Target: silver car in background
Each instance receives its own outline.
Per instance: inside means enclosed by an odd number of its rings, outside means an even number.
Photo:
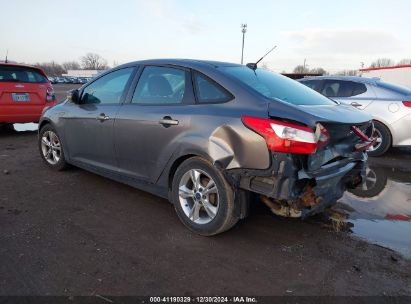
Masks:
[[[348,76],[323,76],[319,77],[309,77],[299,80],[299,82],[334,100],[345,104],[349,104],[372,115],[374,122],[377,141],[375,145],[368,151],[371,156],[379,156],[383,154],[392,146],[396,147],[401,146],[411,146],[411,132],[408,130],[411,125],[411,90],[407,88],[384,82],[376,78],[368,78]]]

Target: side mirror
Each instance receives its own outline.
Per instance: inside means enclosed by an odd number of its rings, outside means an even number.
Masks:
[[[68,100],[76,104],[79,104],[80,102],[80,100],[79,91],[76,89],[69,91],[67,97]]]

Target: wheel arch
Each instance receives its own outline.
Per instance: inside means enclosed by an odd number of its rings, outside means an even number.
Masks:
[[[43,119],[43,120],[39,122],[38,129],[39,133],[41,129],[45,126],[49,124],[53,126],[52,122],[48,119],[44,118],[46,119]]]
[[[205,155],[200,153],[188,152],[189,153],[180,156],[176,158],[172,161],[167,174],[167,185],[169,193],[171,191],[172,183],[175,174],[178,168],[182,163],[188,159],[196,157],[199,157],[204,159],[212,163],[212,161],[209,157]]]
[[[377,122],[383,125],[388,131],[391,139],[391,143],[390,147],[394,146],[393,145],[393,134],[392,130],[389,125],[390,124],[388,124],[382,119],[377,118],[373,118],[373,121],[376,122]]]

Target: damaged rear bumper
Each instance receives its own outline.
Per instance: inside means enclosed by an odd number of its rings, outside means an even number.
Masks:
[[[322,212],[326,208],[336,203],[340,199],[347,188],[354,188],[364,180],[367,155],[363,152],[353,152],[343,157],[329,157],[324,154],[310,160],[307,156],[290,154],[276,153],[272,154],[270,167],[265,170],[235,169],[225,171],[226,175],[234,187],[250,191],[261,195],[262,200],[276,215],[305,218],[316,213]],[[312,164],[319,161],[325,165]],[[329,161],[324,163],[324,159]]]

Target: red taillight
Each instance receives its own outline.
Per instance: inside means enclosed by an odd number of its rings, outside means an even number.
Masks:
[[[404,106],[409,107],[411,107],[411,101],[403,101]]]
[[[46,100],[47,102],[51,102],[55,100],[55,96],[54,91],[52,87],[47,87],[46,92]]]
[[[329,142],[329,134],[321,124],[317,124],[317,128],[315,133],[311,128],[292,123],[274,120],[264,119],[255,117],[243,116],[242,120],[245,126],[256,132],[265,138],[269,150],[280,152],[302,154],[311,154],[316,152],[317,148],[324,146]]]

